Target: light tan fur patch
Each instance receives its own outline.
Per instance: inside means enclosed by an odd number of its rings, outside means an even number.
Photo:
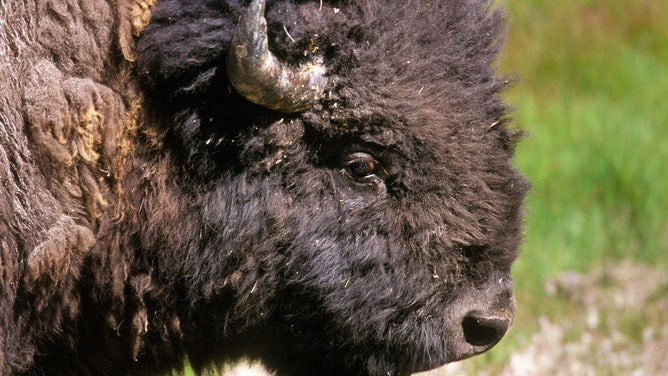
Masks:
[[[149,24],[152,11],[159,0],[134,0],[119,9],[120,15],[119,38],[119,42],[122,53],[126,60],[131,61],[135,61],[135,38],[139,36],[145,27]]]
[[[133,35],[138,36],[144,28],[148,25],[153,8],[157,4],[158,0],[137,0],[131,4],[131,19],[132,31]]]

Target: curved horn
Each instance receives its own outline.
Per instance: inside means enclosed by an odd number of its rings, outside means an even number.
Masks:
[[[265,107],[282,112],[291,113],[307,110],[322,96],[327,80],[325,76],[325,69],[321,64],[309,63],[296,67],[290,67],[280,61],[268,50],[267,25],[264,17],[265,7],[265,0],[253,0],[237,26],[228,51],[226,59],[227,72],[229,80],[238,93],[248,100]]]

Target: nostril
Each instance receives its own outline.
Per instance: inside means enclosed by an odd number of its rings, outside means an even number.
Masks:
[[[469,344],[476,346],[490,346],[495,344],[504,336],[510,325],[510,320],[506,318],[492,317],[486,317],[478,312],[474,312],[469,314],[462,320],[462,326],[465,339]]]

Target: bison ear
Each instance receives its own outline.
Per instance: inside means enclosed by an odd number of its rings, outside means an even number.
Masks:
[[[242,17],[240,22],[237,26],[230,44],[226,59],[227,74],[232,85],[239,94],[248,100],[267,108],[286,113],[293,113],[307,110],[312,106],[322,97],[327,81],[325,74],[325,69],[321,62],[311,62],[295,67],[288,66],[273,55],[268,47],[267,24],[264,16],[265,10],[265,0],[253,0]]]

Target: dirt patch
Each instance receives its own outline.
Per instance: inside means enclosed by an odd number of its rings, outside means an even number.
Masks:
[[[540,319],[540,332],[536,333],[530,346],[523,351],[512,356],[503,373],[510,375],[550,374],[555,375],[587,375],[610,374],[645,375],[668,374],[668,359],[665,354],[668,346],[668,274],[658,267],[622,262],[589,274],[565,273],[546,283],[547,295],[571,303],[577,315],[565,322],[555,322],[544,317]]]

